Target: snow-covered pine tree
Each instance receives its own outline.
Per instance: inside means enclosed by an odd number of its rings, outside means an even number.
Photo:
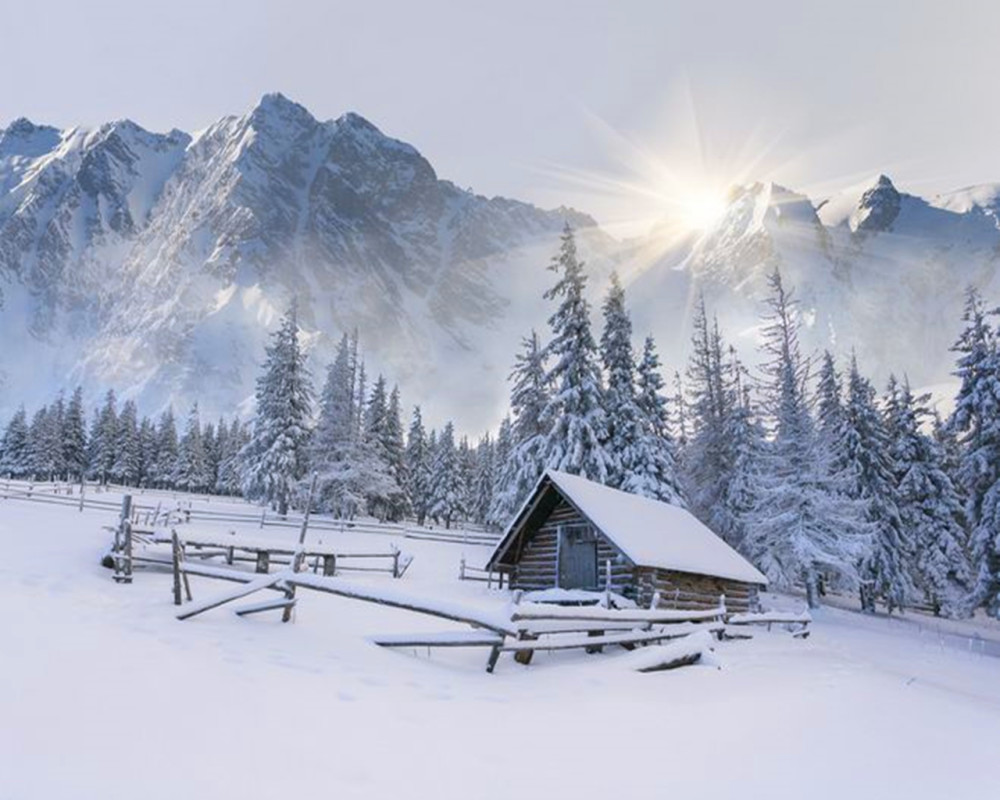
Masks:
[[[405,464],[404,453],[405,449],[400,406],[400,398],[398,386],[394,386],[389,396],[385,411],[385,418],[382,434],[382,448],[385,454],[389,474],[400,491],[394,493],[388,509],[388,518],[397,521],[403,519],[409,510],[408,497],[403,489],[405,482]]]
[[[800,322],[794,297],[785,289],[778,270],[769,276],[770,296],[766,299],[762,352],[765,358],[761,379],[771,426],[770,438],[761,455],[756,507],[745,530],[744,550],[778,589],[804,585],[810,607],[818,607],[821,583],[827,574],[847,586],[857,581],[857,565],[867,546],[867,532],[861,512],[853,501],[840,495],[836,481],[831,476],[824,448],[819,447],[805,392],[808,364],[801,356],[798,338]]]
[[[356,340],[350,340],[345,333],[340,341],[334,361],[328,366],[326,378],[319,400],[319,416],[311,441],[311,457],[317,469],[321,470],[327,461],[340,461],[356,440],[355,368],[352,359],[356,354]]]
[[[202,441],[204,457],[203,486],[203,491],[211,491],[217,479],[218,463],[218,445],[216,427],[210,422],[206,422],[202,429]]]
[[[116,457],[118,415],[117,408],[117,399],[114,391],[109,389],[106,395],[104,404],[100,410],[96,428],[91,437],[93,457],[91,464],[91,474],[104,485],[112,475]]]
[[[464,492],[458,450],[455,444],[453,423],[448,421],[437,440],[433,456],[431,479],[431,502],[429,514],[435,521],[443,521],[447,529],[465,513],[464,502]]]
[[[363,487],[368,513],[382,519],[399,519],[405,509],[405,500],[402,489],[392,472],[388,447],[388,401],[385,378],[380,374],[373,385],[364,415],[364,432],[361,440],[353,455],[353,472],[357,474]]]
[[[194,403],[188,417],[184,433],[180,441],[178,455],[173,477],[173,485],[177,488],[192,492],[201,491],[207,487],[208,481],[204,443],[199,413],[198,404]]]
[[[544,463],[548,467],[579,475],[603,484],[615,468],[606,448],[606,417],[603,406],[603,390],[596,345],[591,331],[590,308],[584,294],[587,277],[577,254],[573,231],[567,223],[562,234],[560,251],[548,268],[560,276],[555,285],[545,293],[545,298],[558,301],[560,305],[548,321],[553,335],[544,352],[553,363],[547,375],[547,383],[553,387],[542,415],[542,423],[547,432],[544,450]]]
[[[496,483],[495,445],[488,432],[480,440],[475,451],[474,500],[470,515],[474,521],[480,524],[486,524],[493,504],[493,499]]]
[[[875,392],[869,381],[859,374],[856,358],[852,357],[841,426],[835,437],[837,444],[834,457],[835,465],[843,470],[847,478],[846,495],[862,504],[872,537],[868,551],[863,555],[860,566],[860,599],[863,610],[874,612],[876,599],[882,599],[890,611],[903,607],[916,593],[911,577],[913,560],[915,555],[909,533],[904,527],[896,501],[896,483],[888,436],[875,401]]]
[[[173,488],[174,473],[177,465],[178,451],[178,435],[172,407],[168,407],[161,415],[157,428],[156,459],[151,471],[153,484],[160,488]]]
[[[688,444],[684,451],[684,484],[692,512],[714,530],[721,533],[717,517],[722,508],[727,476],[732,460],[725,428],[727,417],[737,399],[727,390],[724,366],[725,345],[716,320],[709,322],[703,296],[696,307],[693,322],[692,351],[687,370],[687,382],[686,422],[689,431]]]
[[[818,380],[816,401],[817,411],[817,429],[821,436],[832,442],[837,435],[842,425],[844,412],[843,405],[843,390],[841,378],[837,371],[833,357],[829,351],[825,351],[821,363]]]
[[[642,423],[636,401],[635,374],[635,360],[632,347],[632,323],[625,304],[625,293],[617,274],[613,272],[610,279],[611,283],[602,308],[604,323],[600,343],[600,354],[606,377],[606,385],[604,395],[606,448],[609,459],[609,470],[606,480],[607,484],[615,488],[622,488],[627,478],[631,477],[642,457],[639,451],[642,434]]]
[[[405,455],[405,468],[404,472],[406,483],[405,488],[410,506],[419,526],[425,523],[431,501],[430,493],[431,487],[431,461],[420,407],[415,405],[408,434]]]
[[[87,460],[87,448],[82,387],[78,386],[74,391],[66,410],[63,422],[61,437],[62,441],[62,459],[68,478],[72,480],[81,480],[86,470]]]
[[[884,412],[897,488],[896,498],[903,526],[913,541],[916,554],[914,582],[923,592],[935,613],[950,617],[967,616],[971,574],[967,553],[962,500],[945,468],[946,459],[943,449],[934,439],[923,432],[922,428],[931,415],[927,405],[930,395],[914,396],[907,380],[900,386],[893,377],[889,384]]]
[[[545,469],[546,428],[542,418],[550,396],[544,353],[537,334],[534,330],[522,340],[522,351],[516,355],[514,368],[508,379],[511,383],[510,404],[514,419],[509,431],[510,443],[507,455],[498,460],[498,485],[489,515],[490,524],[502,528],[506,527]]]
[[[30,467],[29,430],[26,411],[23,404],[13,416],[6,427],[0,449],[0,475],[16,478],[27,477]]]
[[[467,436],[463,435],[459,441],[458,450],[458,461],[462,492],[461,504],[465,520],[471,519],[476,503],[476,491],[475,476],[476,454],[475,450],[471,445]]]
[[[151,485],[152,481],[152,469],[156,461],[157,451],[157,442],[156,427],[149,417],[144,416],[139,427],[139,436],[141,459],[141,465],[138,485],[144,487]]]
[[[669,412],[666,399],[661,394],[664,382],[659,370],[659,361],[653,338],[649,336],[645,339],[642,357],[637,367],[636,404],[639,415],[639,437],[636,448],[636,457],[630,473],[626,475],[621,488],[627,491],[683,507],[687,505],[678,472],[677,456],[669,429]]]
[[[731,458],[724,490],[721,496],[724,519],[718,532],[732,546],[742,552],[746,551],[747,530],[758,510],[759,502],[758,492],[761,481],[761,460],[765,445],[765,433],[754,413],[749,387],[744,382],[745,370],[738,358],[734,349],[730,347],[729,358],[729,384],[736,400],[731,406],[724,423],[724,430]]]
[[[297,304],[293,301],[267,346],[262,375],[258,378],[256,392],[256,408],[251,439],[241,452],[243,484],[246,497],[271,503],[282,516],[287,514],[294,484],[306,474],[312,395],[309,372],[298,338]]]
[[[134,486],[138,484],[142,457],[138,426],[137,409],[135,401],[129,400],[123,404],[116,428],[115,459],[110,471],[111,476],[115,482],[127,486]]]
[[[955,374],[961,381],[949,427],[957,438],[959,454],[956,482],[965,499],[965,512],[969,530],[969,545],[974,575],[974,586],[970,602],[975,605],[984,605],[991,616],[1000,617],[1000,357],[996,332],[990,324],[980,296],[975,289],[969,289],[963,319],[966,326],[952,350],[959,354]]]

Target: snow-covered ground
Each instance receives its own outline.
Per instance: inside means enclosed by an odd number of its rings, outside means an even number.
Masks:
[[[174,619],[169,573],[138,572],[132,586],[118,586],[97,562],[108,541],[110,514],[0,499],[0,798],[186,798],[335,796],[341,798],[564,797],[809,798],[983,798],[997,796],[996,758],[1000,750],[1000,660],[950,646],[918,627],[831,608],[816,613],[809,640],[757,630],[754,640],[719,643],[709,663],[670,672],[641,674],[628,669],[628,654],[539,653],[529,668],[504,655],[493,675],[484,672],[485,650],[410,653],[380,649],[366,640],[376,634],[459,629],[439,620],[326,595],[301,591],[294,624],[282,625],[274,614],[238,619],[227,606],[182,623]],[[387,549],[392,541],[416,558],[401,582],[378,574],[360,580],[498,610],[507,597],[456,578],[462,545],[338,533],[345,550]],[[191,578],[196,601],[226,590],[221,582]],[[294,538],[294,530],[246,530],[247,534]],[[469,563],[481,562],[486,548],[464,547]]]

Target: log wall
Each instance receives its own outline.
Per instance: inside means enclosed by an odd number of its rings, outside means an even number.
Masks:
[[[590,525],[579,513],[562,499],[535,532],[527,531],[510,582],[511,589],[542,590],[556,587],[558,582],[558,529],[564,525]],[[610,559],[612,566],[611,591],[634,598],[636,590],[634,565],[601,534],[597,531],[598,587],[602,592],[606,587],[606,562]]]
[[[758,604],[758,586],[726,579],[640,566],[637,570],[638,603],[646,607],[652,600],[654,592],[660,592],[659,607],[685,609],[710,609],[718,606],[720,595],[724,595],[727,611],[744,612],[755,610]]]

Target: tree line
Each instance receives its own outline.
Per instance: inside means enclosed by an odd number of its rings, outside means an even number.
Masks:
[[[228,424],[222,417],[215,423],[201,424],[197,403],[193,405],[180,436],[172,409],[165,410],[156,421],[147,416],[139,418],[135,401],[127,400],[120,407],[114,390],[108,390],[102,405],[92,411],[89,429],[86,423],[82,387],[77,387],[67,402],[62,393],[51,403],[36,410],[30,420],[23,406],[11,418],[0,441],[0,475],[22,479],[112,482],[131,487],[150,487],[233,495],[241,492],[239,454],[249,435],[247,427],[234,417]]]
[[[701,300],[695,307],[691,359],[668,395],[655,342],[648,335],[636,349],[624,288],[613,274],[601,306],[602,330],[595,336],[586,289],[588,278],[568,226],[549,268],[556,278],[545,296],[554,304],[545,339],[534,330],[523,338],[510,378],[510,415],[473,444],[450,423],[428,432],[419,406],[413,408],[405,431],[399,390],[380,375],[369,381],[356,333],[342,337],[317,394],[299,338],[296,304],[292,303],[266,349],[252,421],[200,426],[195,405],[179,438],[169,410],[157,422],[137,421],[134,402],[117,411],[113,392],[94,413],[89,435],[83,432],[82,392],[37,411],[30,424],[22,408],[9,423],[0,448],[0,473],[40,477],[81,475],[126,483],[234,493],[272,505],[281,513],[303,504],[315,475],[314,509],[347,518],[366,513],[387,520],[507,526],[545,469],[561,469],[633,493],[686,507],[760,568],[777,588],[803,588],[812,606],[828,591],[854,591],[867,612],[881,603],[890,610],[923,603],[945,616],[965,616],[981,605],[996,616],[1000,609],[1000,327],[976,291],[969,289],[961,333],[953,349],[960,386],[954,412],[944,419],[900,375],[878,392],[853,358],[840,366],[828,352],[816,358],[800,348],[801,309],[777,269],[769,278],[769,293],[761,313],[759,367],[746,368]]]

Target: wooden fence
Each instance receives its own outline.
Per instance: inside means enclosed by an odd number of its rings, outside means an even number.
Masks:
[[[130,518],[134,524],[149,527],[176,525],[196,522],[239,525],[261,528],[282,528],[301,529],[306,514],[278,515],[264,507],[257,511],[247,504],[247,512],[234,508],[195,508],[191,499],[172,501],[173,492],[169,498],[160,497],[155,504],[150,501],[157,496],[151,491],[149,500],[142,502],[143,495],[124,487],[104,487],[97,484],[39,483],[0,481],[0,501],[10,499],[50,504],[118,514],[122,505],[118,499],[101,499],[100,494],[117,490],[133,496]],[[475,530],[420,527],[398,523],[379,522],[374,520],[345,520],[319,515],[309,515],[309,529],[314,531],[347,532],[395,536],[416,540],[475,546],[494,547],[500,539],[500,534],[480,528]],[[239,505],[230,498],[215,497],[216,502],[229,500],[231,506]]]

